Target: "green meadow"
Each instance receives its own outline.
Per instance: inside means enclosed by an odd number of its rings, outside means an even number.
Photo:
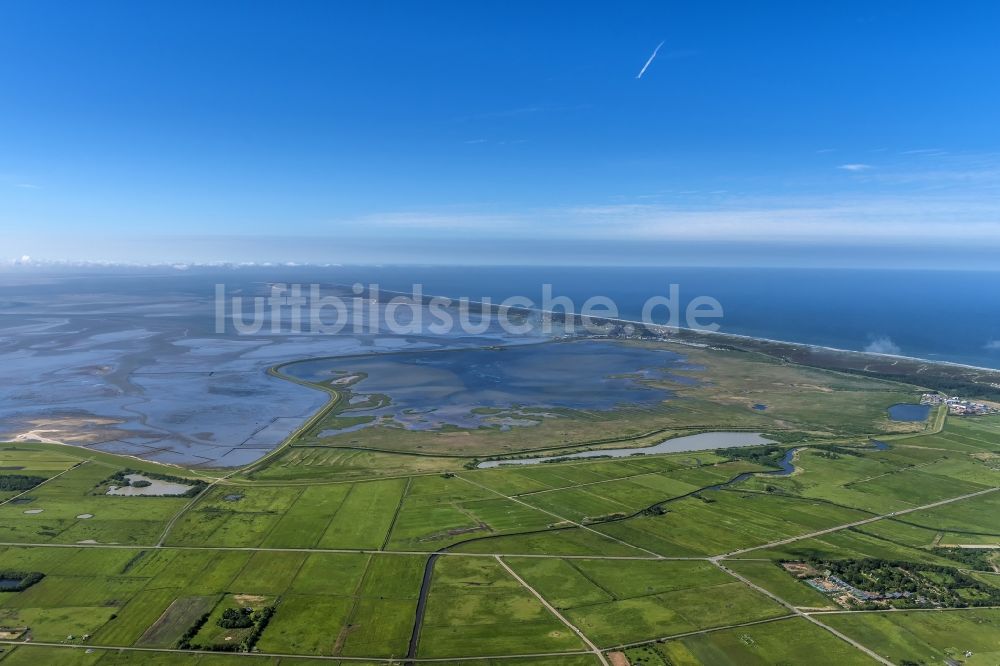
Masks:
[[[296,439],[264,461],[238,471],[180,469],[67,446],[23,443],[0,445],[0,474],[16,474],[0,499],[0,661],[7,664],[230,664],[377,663],[429,659],[488,665],[580,666],[603,663],[670,664],[875,663],[859,645],[898,663],[997,663],[997,610],[984,608],[856,612],[790,574],[780,563],[887,560],[962,571],[983,585],[1000,587],[996,551],[1000,545],[1000,417],[953,418],[917,426],[887,426],[876,412],[913,391],[907,386],[724,354],[699,353],[716,368],[761,370],[757,384],[742,373],[698,395],[694,388],[672,411],[672,433],[743,427],[755,421],[779,443],[769,454],[749,455],[718,450],[602,458],[481,469],[456,443],[414,454],[424,440],[400,429],[395,445],[376,452]],[[177,480],[195,489],[185,496],[108,494],[109,479],[127,469]],[[582,425],[567,423],[565,437],[543,432],[538,448],[585,433]],[[730,418],[747,401],[769,404],[767,418],[749,411]],[[778,475],[777,458],[794,448],[793,473]],[[848,409],[844,403],[878,394],[879,400]],[[586,428],[606,427],[609,421],[591,417]],[[883,451],[870,445],[871,436],[889,444]],[[19,590],[15,584],[31,573],[33,583]],[[711,424],[709,402],[721,405]],[[520,448],[532,448],[528,428]],[[487,444],[499,434],[479,433]]]

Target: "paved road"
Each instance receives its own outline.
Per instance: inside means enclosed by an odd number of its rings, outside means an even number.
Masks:
[[[602,651],[577,627],[566,618],[539,593],[497,555],[495,559],[504,569],[535,597],[556,617],[565,625],[569,628],[588,646],[601,662],[605,666],[610,666]]]
[[[466,478],[459,474],[457,477],[469,483],[499,496],[520,504],[533,510],[542,512],[559,520],[565,522],[593,533],[603,538],[612,540],[633,549],[645,552],[657,559],[662,559],[662,556],[648,549],[628,543],[622,540],[598,531],[584,524],[577,522],[536,506],[527,503],[515,497],[507,495],[481,484]]]
[[[398,555],[403,556],[429,556],[436,553],[431,551],[380,550],[374,549],[295,548],[269,547],[216,546],[148,545],[75,543],[0,542],[0,546],[43,548],[86,548],[132,550],[147,550],[153,548],[169,550],[222,551],[324,553]],[[563,554],[513,553],[482,553],[441,551],[435,554],[451,557],[493,557],[498,554],[508,557],[550,559],[563,559],[645,561],[655,560],[682,561],[708,561],[709,557],[692,557],[632,556],[578,555]]]
[[[72,470],[77,468],[89,462],[89,460],[84,460],[43,481],[34,487],[17,494],[1,502],[0,501],[0,506],[7,504],[18,498],[23,496],[30,492],[37,491],[39,488]]]
[[[885,519],[933,508],[995,492],[1000,489],[996,487],[884,514],[718,555],[706,557],[666,557],[595,530],[590,527],[504,494],[459,475],[462,480],[497,495],[549,515],[561,521],[589,531],[632,548],[647,552],[646,556],[502,554],[507,557],[613,560],[675,560],[708,561],[754,590],[770,598],[790,611],[790,615],[753,622],[706,629],[657,639],[662,640],[769,622],[796,616],[801,617],[831,633],[886,666],[893,666],[890,662],[865,646],[819,620],[814,616],[838,611],[803,611],[724,565],[723,560],[737,555],[813,538]],[[362,549],[276,548],[252,547],[182,546],[164,546],[163,542],[178,519],[214,486],[225,482],[235,471],[211,482],[204,491],[170,520],[154,546],[111,544],[67,544],[2,542],[1,546],[64,548],[103,548],[141,550],[151,548],[186,550],[211,550],[289,552],[362,553],[428,557],[431,553],[423,551],[397,551]],[[546,608],[583,640],[589,651],[516,655],[502,655],[441,659],[406,659],[414,662],[471,661],[486,659],[591,654],[596,655],[604,665],[608,664],[601,650],[504,562],[499,553],[474,553],[440,552],[441,556],[493,557],[523,586],[544,604]],[[257,654],[270,656],[394,663],[398,663],[400,659],[331,656],[327,657],[264,653]],[[167,652],[204,654],[203,652],[162,648],[144,648],[119,646],[101,648],[142,652]],[[74,650],[91,646],[71,646],[59,643],[31,643]],[[0,641],[0,644],[18,645],[20,641]],[[46,483],[69,471],[65,470],[49,479]],[[21,495],[17,495],[0,504],[4,504]],[[644,641],[634,645],[649,643]]]
[[[660,637],[654,639],[650,639],[622,644],[607,649],[610,650],[622,650],[634,647],[645,645],[692,636],[711,633],[724,630],[757,625],[770,623],[797,617],[792,613],[777,617],[714,627]]]
[[[850,523],[837,526],[760,545],[742,549],[709,558],[713,561],[745,553],[777,546],[815,537],[897,516],[945,505],[955,502],[991,493],[1000,490],[997,486],[983,490],[919,506],[879,515]]]
[[[203,497],[216,485],[224,481],[237,473],[241,470],[233,470],[233,471],[212,481],[187,504],[170,519],[164,528],[155,546],[157,548],[161,548],[173,527],[179,519]]]
[[[807,614],[775,594],[754,583],[750,580],[725,566],[718,558],[711,561],[723,571],[736,578],[748,586],[765,595],[787,608],[795,615],[802,617],[836,636],[869,656],[885,666],[895,666],[893,663],[862,644],[830,626]]]
[[[900,609],[894,608],[863,610],[827,610],[803,611],[808,615],[823,615],[846,614],[868,613],[927,612],[939,613],[944,612],[955,612],[996,609],[1000,609],[1000,606],[972,606],[974,607],[952,608],[908,608]]]
[[[22,641],[0,640],[0,645],[28,645],[59,648],[80,651],[93,649],[112,652],[167,653],[206,656],[214,653],[203,650],[188,650],[173,648],[152,648],[129,646],[112,646],[81,644],[73,645],[62,643],[35,641],[28,643]],[[286,658],[298,660],[325,660],[372,663],[400,664],[404,659],[393,657],[355,657],[262,652],[255,651],[251,654],[243,653],[225,653],[233,656]],[[478,662],[495,659],[524,659],[564,656],[591,655],[590,651],[578,650],[561,652],[489,655],[469,657],[423,658],[411,660],[416,662],[429,663]]]

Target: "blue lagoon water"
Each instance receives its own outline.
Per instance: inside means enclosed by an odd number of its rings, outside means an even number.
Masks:
[[[723,304],[722,332],[861,351],[868,350],[1000,369],[1000,271],[669,268],[381,267],[323,267],[191,268],[0,270],[0,438],[41,437],[169,463],[226,466],[250,463],[273,448],[323,404],[324,394],[267,376],[268,366],[298,359],[420,349],[463,348],[510,344],[512,338],[494,328],[478,336],[399,335],[383,330],[362,335],[295,337],[269,335],[242,336],[215,331],[213,300],[215,284],[225,284],[229,294],[267,295],[270,283],[348,285],[358,282],[406,292],[418,282],[424,293],[498,301],[517,294],[541,304],[543,283],[580,307],[589,296],[606,296],[616,303],[621,318],[638,319],[647,298],[666,295],[670,284],[679,284],[681,308],[697,296],[711,296]],[[397,400],[413,402],[398,415],[413,427],[435,427],[448,422],[516,427],[537,418],[517,403],[517,395],[557,408],[606,409],[609,402],[659,400],[664,396],[642,385],[642,370],[675,367],[594,353],[584,362],[575,356],[532,357],[526,350],[524,364],[546,364],[557,385],[540,386],[518,375],[518,362],[498,371],[483,357],[472,355],[469,367],[441,367],[433,356],[421,369],[440,378],[428,385],[413,382],[419,368],[413,363],[396,374],[374,372],[357,388],[374,393],[397,391]],[[485,405],[496,404],[506,415],[470,414],[460,394],[468,389]],[[419,392],[440,401],[433,415]],[[616,371],[637,376],[611,376]]]
[[[475,349],[448,351],[423,351],[304,361],[286,366],[281,371],[295,378],[313,382],[355,380],[350,389],[354,396],[388,396],[390,404],[373,408],[349,406],[344,416],[378,416],[377,423],[428,431],[447,425],[464,428],[488,426],[529,426],[550,415],[545,410],[560,409],[606,411],[622,406],[655,406],[673,395],[657,381],[688,383],[696,380],[675,371],[698,372],[698,367],[687,364],[682,355],[667,351],[628,346],[612,341],[584,341],[515,346],[502,349]],[[338,431],[327,431],[327,435],[357,430],[357,425]]]
[[[931,408],[929,405],[905,403],[899,403],[889,407],[889,416],[891,420],[901,422],[919,422],[924,421],[928,418]]]

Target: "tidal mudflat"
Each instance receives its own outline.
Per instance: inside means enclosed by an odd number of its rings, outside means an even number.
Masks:
[[[398,335],[381,328],[361,335],[269,335],[266,330],[256,335],[237,335],[231,326],[222,334],[216,333],[213,305],[213,282],[222,280],[246,294],[266,293],[267,284],[254,276],[229,273],[221,276],[25,276],[17,282],[0,284],[0,440],[68,443],[165,463],[228,468],[248,464],[272,450],[326,402],[325,394],[266,374],[274,364],[310,357],[420,349],[456,348],[517,342],[496,326],[475,337],[418,335]]]
[[[668,385],[697,383],[696,370],[681,354],[660,349],[624,345],[613,341],[585,340],[573,342],[450,351],[427,351],[303,361],[282,367],[283,374],[305,381],[349,388],[351,396],[341,416],[361,419],[340,429],[328,429],[322,436],[352,432],[376,425],[410,430],[471,429],[486,427],[506,429],[536,425],[545,418],[557,417],[560,411],[605,412],[628,406],[655,406],[673,397]]]

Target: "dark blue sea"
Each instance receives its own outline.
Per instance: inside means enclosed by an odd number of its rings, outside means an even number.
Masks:
[[[550,283],[553,295],[570,297],[579,307],[589,296],[602,295],[614,300],[622,318],[639,319],[647,298],[667,295],[671,284],[678,285],[682,306],[699,296],[713,297],[724,307],[720,331],[859,351],[868,350],[1000,369],[1000,272],[831,269],[618,268],[458,267],[346,267],[303,267],[167,270],[72,274],[65,272],[43,279],[35,273],[0,273],[0,311],[17,312],[19,301],[44,298],[73,300],[82,294],[111,293],[155,301],[159,295],[182,293],[210,297],[215,284],[223,281],[232,288],[274,282],[379,284],[384,289],[409,291],[414,283],[421,283],[424,294],[499,300],[519,294],[541,305],[543,284]]]
[[[553,295],[568,296],[580,305],[591,295],[605,295],[616,301],[622,318],[639,319],[647,298],[667,295],[670,284],[678,284],[682,305],[699,296],[709,296],[721,302],[725,316],[719,321],[724,332],[861,351],[868,350],[1000,369],[1000,272],[830,269],[616,268],[392,268],[374,271],[385,288],[406,289],[411,281],[421,281],[427,294],[504,297],[520,293],[541,302],[541,283],[551,283]]]

